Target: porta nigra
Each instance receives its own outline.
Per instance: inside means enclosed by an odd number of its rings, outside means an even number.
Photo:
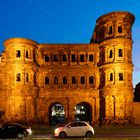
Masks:
[[[89,44],[41,44],[29,39],[23,38],[11,38],[4,41],[4,48],[0,58],[0,121],[29,121],[45,123],[51,125],[64,122],[65,121],[80,120],[84,120],[93,124],[101,122],[106,123],[129,123],[134,121],[133,91],[132,76],[133,69],[132,56],[132,26],[135,18],[132,13],[119,11],[106,14],[98,18]]]

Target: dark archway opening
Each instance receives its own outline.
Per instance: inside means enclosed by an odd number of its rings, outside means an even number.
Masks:
[[[50,105],[49,110],[49,125],[63,125],[65,122],[65,113],[63,105],[59,103],[54,103]]]
[[[76,120],[85,121],[91,123],[92,119],[92,109],[91,105],[85,102],[80,102],[82,103],[77,104],[75,108],[76,110],[75,118]]]

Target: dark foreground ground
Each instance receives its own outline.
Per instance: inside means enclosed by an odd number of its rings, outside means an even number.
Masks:
[[[107,126],[105,125],[101,127],[97,126],[94,126],[95,134],[93,138],[65,138],[65,140],[89,140],[87,139],[94,140],[140,140],[140,125],[114,125],[116,126],[109,125]],[[50,139],[59,140],[59,138],[54,138],[53,134],[55,129],[58,126],[54,126],[38,125],[34,125],[36,126],[32,126],[33,134],[32,136],[25,138],[26,139],[36,139],[40,140],[47,139],[52,140]],[[62,138],[60,139],[62,140]]]

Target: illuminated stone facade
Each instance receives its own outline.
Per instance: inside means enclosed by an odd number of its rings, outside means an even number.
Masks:
[[[51,107],[55,104],[60,104],[64,107],[65,117],[68,121],[75,120],[75,116],[76,112],[75,108],[78,103],[86,104],[88,108],[87,120],[92,123],[96,123],[100,120],[102,120],[106,123],[118,120],[129,121],[133,119],[133,110],[132,106],[133,98],[132,73],[133,69],[132,58],[132,40],[131,29],[134,21],[134,17],[131,13],[125,12],[113,12],[102,16],[97,20],[93,35],[89,44],[40,44],[31,40],[23,38],[12,38],[4,41],[4,46],[5,48],[1,55],[0,64],[0,114],[1,120],[10,121],[12,120],[17,121],[21,120],[30,121],[41,121],[49,124]]]

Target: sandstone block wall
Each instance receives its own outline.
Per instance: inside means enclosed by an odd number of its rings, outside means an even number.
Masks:
[[[134,123],[136,124],[140,124],[140,103],[138,102],[133,102],[133,109],[134,113],[133,111]]]

